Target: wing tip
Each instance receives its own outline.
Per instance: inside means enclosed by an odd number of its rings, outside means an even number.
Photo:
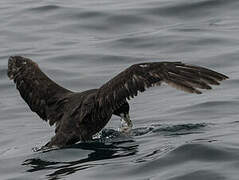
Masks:
[[[222,73],[223,78],[222,76],[223,79],[222,80],[230,79],[229,76],[227,76],[223,74]]]

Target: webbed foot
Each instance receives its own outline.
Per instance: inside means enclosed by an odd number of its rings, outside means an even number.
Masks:
[[[130,117],[129,114],[120,114],[121,118],[121,125],[119,129],[119,131],[125,133],[129,133],[132,129],[133,125],[131,119],[130,121]]]

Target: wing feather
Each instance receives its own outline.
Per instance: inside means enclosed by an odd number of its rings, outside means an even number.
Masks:
[[[161,85],[162,82],[164,82],[175,88],[191,93],[201,94],[201,91],[197,89],[211,89],[211,85],[220,85],[219,81],[221,81],[228,78],[228,77],[222,74],[212,70],[203,67],[185,64],[178,62],[155,62],[151,63],[145,63],[135,64],[120,73],[112,79],[99,88],[96,98],[102,111],[107,111],[106,107],[111,107],[112,111],[118,108],[120,103],[137,95],[138,92],[142,92],[146,89],[156,85],[157,86]]]
[[[29,106],[31,110],[35,112],[45,121],[49,120],[49,124],[52,125],[63,116],[63,112],[61,109],[66,101],[63,96],[72,92],[60,86],[53,81],[42,72],[36,63],[29,59],[19,56],[13,56],[9,58],[8,65],[8,75],[10,79],[13,79],[16,84],[16,88],[18,89],[20,94],[25,101]]]

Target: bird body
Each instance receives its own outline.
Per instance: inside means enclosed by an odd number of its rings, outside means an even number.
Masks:
[[[8,63],[8,75],[10,79],[13,79],[20,94],[32,111],[37,113],[41,119],[48,121],[50,125],[56,125],[55,135],[44,147],[61,147],[81,141],[86,141],[91,140],[92,136],[101,130],[109,121],[113,114],[119,116],[126,122],[130,130],[132,123],[129,117],[129,105],[127,101],[146,89],[155,85],[159,86],[163,82],[187,92],[199,94],[202,92],[197,89],[211,89],[211,85],[219,85],[219,81],[229,78],[220,73],[198,66],[189,65],[178,62],[156,62],[135,64],[126,69],[104,84],[98,89],[93,89],[82,92],[74,92],[62,87],[50,79],[47,75],[43,73],[35,62],[27,58],[19,56],[10,56]]]

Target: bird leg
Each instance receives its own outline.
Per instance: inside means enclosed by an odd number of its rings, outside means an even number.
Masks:
[[[130,121],[130,117],[128,113],[122,113],[120,114],[121,120],[121,125],[119,131],[122,132],[128,132],[132,129],[133,125],[131,119]]]

